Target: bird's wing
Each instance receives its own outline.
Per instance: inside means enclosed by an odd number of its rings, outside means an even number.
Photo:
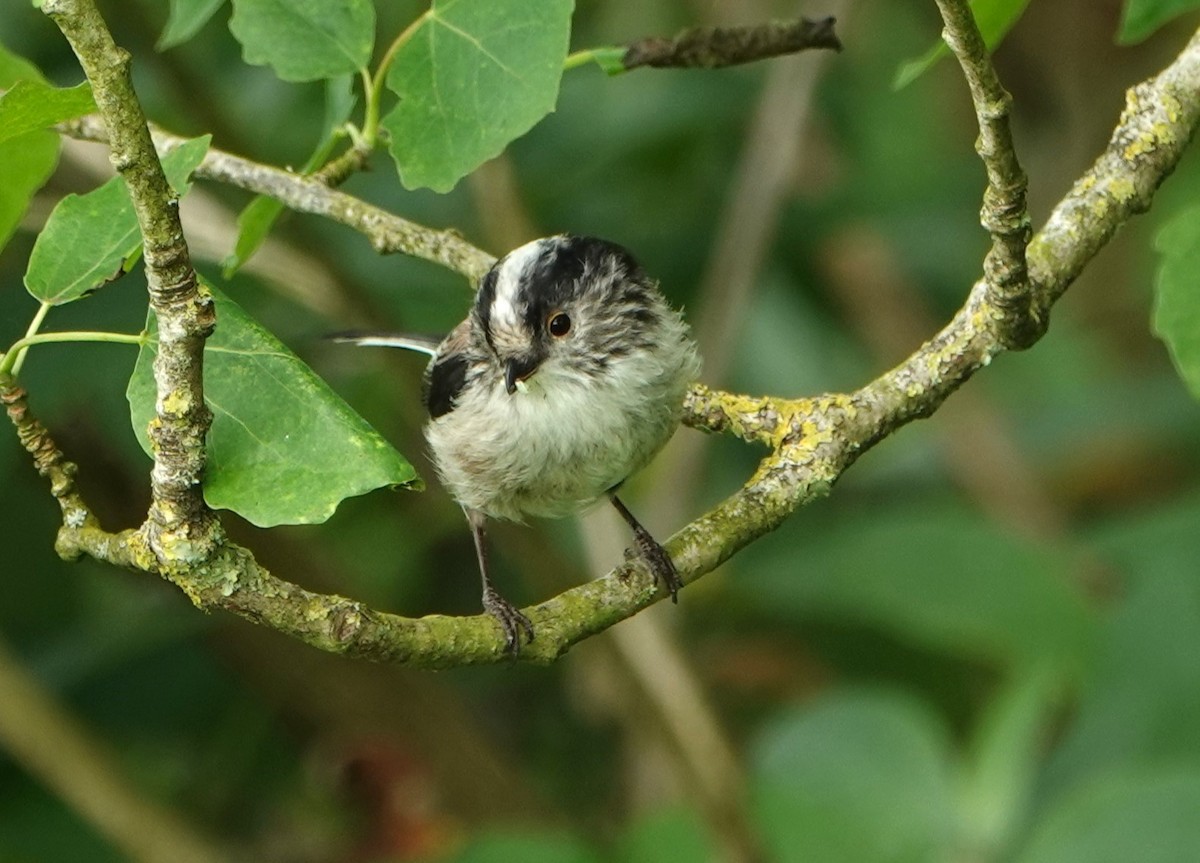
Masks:
[[[329,334],[327,338],[334,341],[362,346],[370,346],[399,348],[419,352],[435,358],[438,353],[438,347],[443,339],[437,337],[418,334],[407,334],[378,331],[347,331]]]

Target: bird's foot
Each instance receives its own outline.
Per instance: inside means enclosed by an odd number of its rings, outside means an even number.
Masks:
[[[515,658],[519,654],[521,645],[521,633],[523,632],[528,643],[534,639],[534,629],[531,621],[516,607],[489,587],[483,594],[483,608],[498,621],[505,635],[505,651]]]
[[[659,543],[645,530],[634,531],[634,537],[638,552],[646,562],[657,581],[661,582],[670,594],[672,603],[678,604],[678,591],[684,585],[669,555],[663,546]]]

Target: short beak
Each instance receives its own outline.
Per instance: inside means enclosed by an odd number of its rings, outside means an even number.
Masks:
[[[515,392],[519,383],[524,381],[536,372],[539,362],[535,357],[527,356],[523,357],[516,357],[507,361],[505,365],[505,385],[509,396]]]

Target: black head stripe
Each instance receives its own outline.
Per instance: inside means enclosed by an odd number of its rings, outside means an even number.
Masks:
[[[583,276],[588,275],[594,284],[616,285],[630,280],[640,283],[644,277],[640,267],[631,254],[621,246],[600,238],[581,236],[566,236],[558,239],[550,252],[541,258],[531,272],[523,288],[521,296],[525,310],[525,320],[531,332],[537,332],[551,312],[569,305],[583,288]]]
[[[485,338],[490,346],[492,344],[491,317],[491,311],[495,296],[498,276],[497,265],[492,267],[483,278],[476,297],[475,313]]]
[[[454,409],[454,402],[465,385],[468,366],[467,358],[462,353],[456,353],[443,357],[439,357],[429,366],[424,383],[424,400],[431,417],[435,419],[448,413]]]

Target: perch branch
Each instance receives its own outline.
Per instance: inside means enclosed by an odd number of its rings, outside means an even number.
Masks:
[[[680,531],[666,543],[685,584],[691,583],[782,522],[801,505],[828,492],[838,477],[865,451],[907,422],[931,415],[952,392],[1009,347],[1017,310],[1006,308],[985,277],[973,287],[964,306],[945,327],[904,362],[853,393],[798,399],[740,396],[695,385],[686,399],[684,423],[695,428],[726,433],[770,448],[753,476],[727,499]],[[109,534],[89,524],[62,527],[57,548],[66,558],[86,554],[104,561],[170,577],[202,608],[223,608],[326,650],[429,668],[502,661],[506,658],[498,625],[489,616],[401,618],[341,597],[316,594],[271,575],[244,549],[224,543],[208,561],[189,567],[167,567],[147,549],[139,531]],[[1156,189],[1173,170],[1200,122],[1200,36],[1197,32],[1180,55],[1159,75],[1134,87],[1107,149],[1058,205],[1026,250],[1031,294],[1027,316],[1045,322],[1051,306],[1125,221],[1148,207]],[[521,651],[522,660],[547,663],[581,640],[663,598],[646,565],[633,559],[601,578],[569,590],[525,611],[536,625],[539,637]],[[486,261],[489,257],[459,241],[463,260]],[[289,182],[308,193],[307,181],[293,176]]]

